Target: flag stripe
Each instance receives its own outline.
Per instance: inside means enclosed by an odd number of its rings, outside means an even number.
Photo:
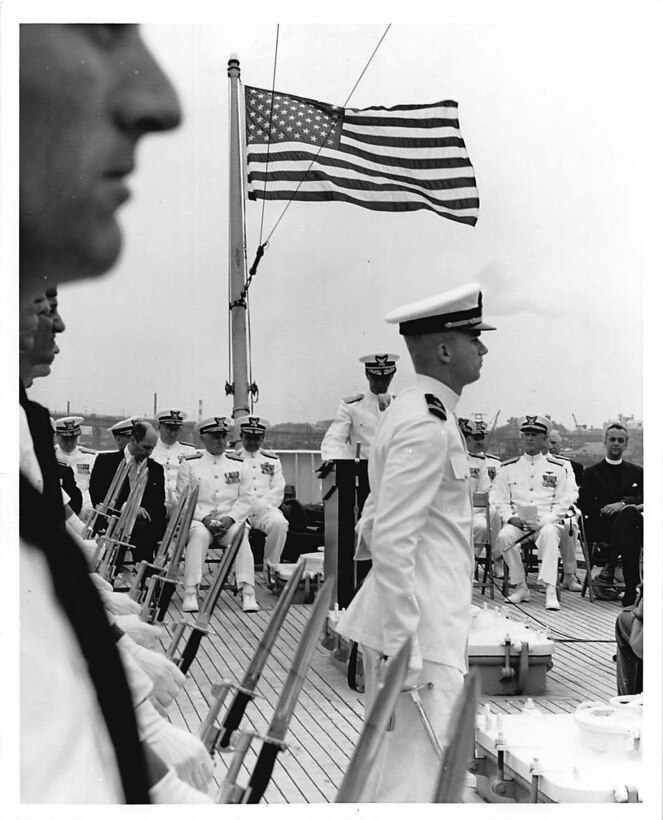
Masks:
[[[316,187],[319,185],[331,190],[329,186],[337,185],[341,188],[359,191],[382,192],[400,192],[408,194],[417,194],[432,204],[442,205],[455,210],[465,207],[477,207],[478,199],[473,196],[474,190],[471,186],[464,186],[453,190],[454,198],[438,197],[431,194],[422,189],[416,190],[411,186],[388,180],[370,180],[346,177],[330,176],[323,171],[317,170],[309,172],[308,176],[302,182],[302,188]],[[302,178],[300,174],[281,172],[267,174],[252,172],[252,182],[268,182],[270,186],[272,182],[292,182],[292,185],[280,185],[275,187],[283,188],[290,187],[294,189]]]
[[[428,190],[470,187],[474,184],[474,177],[466,175],[464,169],[451,169],[442,176],[438,170],[426,170],[406,175],[397,174],[376,164],[362,166],[351,164],[344,160],[339,160],[334,157],[332,152],[324,152],[319,155],[315,165],[311,167],[311,161],[316,157],[313,153],[306,155],[302,152],[287,152],[278,154],[277,172],[267,165],[267,153],[259,158],[257,154],[250,154],[251,162],[250,176],[260,173],[269,177],[288,172],[293,177],[304,178],[308,170],[315,170],[321,167],[325,167],[341,169],[347,174],[370,177],[388,177],[396,181],[418,185]],[[270,166],[275,155],[270,154]]]
[[[296,169],[304,175],[309,167],[328,166],[368,175],[387,175],[392,178],[415,182],[423,180],[451,180],[463,177],[467,179],[467,172],[466,167],[442,169],[432,169],[424,168],[412,169],[400,175],[391,168],[383,165],[379,162],[365,162],[358,164],[351,161],[345,156],[336,151],[324,149],[318,154],[301,151],[263,154],[250,153],[250,170],[272,170],[276,167],[291,170]],[[276,155],[277,164],[272,163]],[[310,165],[314,161],[315,165]]]
[[[421,210],[426,209],[431,210],[448,219],[465,224],[472,225],[476,223],[477,217],[475,212],[464,215],[454,213],[443,208],[436,208],[422,201],[413,200],[411,197],[401,200],[395,198],[370,200],[361,199],[355,196],[349,195],[341,191],[302,191],[301,189],[295,192],[289,190],[267,191],[257,190],[249,193],[249,199],[281,200],[285,199],[299,201],[342,201],[357,205],[371,210],[400,212]]]
[[[336,199],[376,210],[397,211],[428,209],[443,216],[475,225],[479,203],[475,177],[458,124],[457,103],[450,101],[427,104],[345,110],[301,97],[245,87],[248,178],[250,198],[326,201]]]

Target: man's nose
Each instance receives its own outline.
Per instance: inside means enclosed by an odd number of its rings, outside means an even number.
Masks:
[[[177,94],[171,83],[143,41],[138,29],[127,46],[128,58],[124,61],[121,69],[123,73],[118,85],[118,94],[116,104],[116,113],[117,119],[123,128],[138,135],[159,131],[169,130],[178,126],[181,120],[181,110]]]

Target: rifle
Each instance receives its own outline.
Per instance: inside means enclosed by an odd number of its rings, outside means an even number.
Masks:
[[[475,668],[466,677],[463,689],[458,698],[452,713],[447,736],[447,742],[441,764],[439,776],[432,803],[461,803],[467,770],[474,756],[475,730],[475,716],[479,699],[479,680],[478,673]]]
[[[262,736],[252,732],[241,732],[236,743],[235,752],[217,799],[218,803],[245,803],[258,804],[270,781],[278,753],[287,747],[284,739],[319,638],[329,607],[336,577],[330,576],[319,591],[300,641],[266,736]],[[236,779],[253,738],[261,739],[263,743],[248,785],[245,789],[236,784]]]
[[[215,700],[199,730],[198,735],[212,757],[216,749],[225,750],[231,746],[231,736],[238,728],[249,703],[255,696],[255,690],[270,653],[294,598],[305,567],[305,561],[300,559],[292,575],[283,589],[266,629],[241,681],[239,686],[234,685],[230,680],[225,680],[212,688],[212,695]],[[215,728],[214,723],[230,689],[235,689],[236,693],[222,723],[222,729]]]
[[[192,519],[197,505],[198,487],[192,489],[186,488],[173,514],[175,519],[169,540],[164,546],[165,537],[160,546],[160,550],[154,565],[142,562],[135,584],[137,589],[149,566],[157,570],[149,577],[147,590],[140,618],[152,623],[155,619],[162,622],[178,583],[177,577],[182,556],[186,546]],[[170,556],[164,572],[163,568],[169,550]]]
[[[406,675],[412,644],[412,638],[408,638],[400,648],[387,668],[384,680],[381,684],[370,710],[366,716],[360,736],[336,796],[334,803],[355,803],[359,801],[367,779],[373,768],[385,737],[385,733],[396,705]]]
[[[120,513],[119,518],[111,517],[108,528],[105,534],[100,536],[94,558],[98,563],[96,571],[107,581],[113,578],[118,569],[117,562],[117,556],[121,547],[131,550],[132,546],[129,541],[138,513],[148,478],[147,460],[143,460],[139,467],[134,484]]]
[[[186,674],[195,657],[203,636],[210,631],[209,623],[214,608],[233,565],[245,531],[245,526],[242,522],[228,546],[220,562],[200,611],[192,624],[184,620],[178,624],[166,654],[170,661],[174,659],[175,651],[187,627],[191,625],[192,629],[184,649],[177,663],[182,672]]]
[[[102,502],[96,505],[95,509],[91,518],[87,525],[82,537],[88,539],[94,537],[98,517],[102,516],[107,519],[107,526],[113,515],[117,516],[120,512],[116,510],[117,499],[121,489],[128,475],[129,469],[129,464],[125,458],[118,465],[116,471]]]

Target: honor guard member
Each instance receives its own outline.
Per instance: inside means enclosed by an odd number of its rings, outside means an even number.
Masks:
[[[92,509],[92,505],[89,493],[89,482],[96,455],[94,450],[78,445],[78,441],[81,433],[81,422],[85,419],[77,416],[68,416],[55,420],[55,430],[58,443],[55,448],[56,457],[59,462],[71,467],[74,472],[76,482],[81,492],[83,499],[83,513]]]
[[[519,423],[525,452],[522,456],[503,462],[492,491],[491,500],[502,519],[503,525],[498,536],[498,547],[508,566],[511,580],[515,585],[515,590],[506,600],[512,604],[530,600],[518,539],[530,531],[533,535],[540,559],[539,579],[546,587],[546,609],[557,611],[560,607],[556,592],[558,553],[563,544],[568,545],[569,539],[563,539],[569,508],[577,500],[578,490],[564,463],[555,457],[543,455],[542,450],[552,426],[550,420],[541,415],[523,416]],[[564,587],[575,587],[575,556],[566,555],[566,549],[562,556],[565,567]]]
[[[285,482],[280,461],[276,454],[262,448],[266,431],[270,424],[263,418],[247,416],[235,420],[235,426],[242,445],[239,454],[243,457],[244,472],[250,480],[250,496],[251,512],[248,519],[250,526],[266,534],[264,562],[274,565],[279,563],[286,541],[288,530],[288,522],[279,508],[284,498]]]
[[[478,379],[486,349],[480,337],[482,331],[495,329],[483,323],[480,287],[473,283],[394,311],[385,318],[392,323],[398,322],[417,375],[414,385],[403,391],[380,423],[369,455],[370,525],[363,528],[363,539],[372,560],[372,568],[338,624],[338,633],[361,644],[364,662],[367,711],[373,703],[385,665],[410,636],[414,641],[403,691],[396,704],[393,731],[387,732],[378,760],[361,798],[367,802],[431,802],[440,764],[409,689],[427,685],[416,692],[439,743],[443,745],[452,710],[462,688],[471,615],[473,566],[472,519],[467,452],[454,412],[464,386]]]
[[[133,416],[116,423],[106,430],[113,435],[118,451],[122,451],[131,438],[133,427],[142,418],[139,416]]]
[[[236,582],[242,593],[242,608],[244,612],[254,612],[258,610],[255,594],[254,565],[245,522],[250,513],[250,486],[248,476],[244,476],[242,457],[236,453],[225,452],[226,438],[232,424],[226,417],[213,417],[199,422],[194,426],[206,450],[185,456],[180,465],[176,485],[176,498],[180,496],[186,487],[198,486],[199,494],[190,530],[185,554],[183,610],[189,612],[198,611],[197,589],[202,579],[204,564],[208,549],[215,539],[221,546],[227,546],[241,527],[244,533],[234,566]]]
[[[470,484],[472,497],[477,493],[489,494],[501,463],[497,457],[483,453],[485,437],[485,422],[463,418],[458,418],[459,426],[464,436],[467,445],[470,476]],[[480,508],[474,508],[473,515],[473,538],[475,544],[483,544],[490,537],[495,577],[499,579],[503,577],[503,560],[499,552],[497,538],[501,525],[501,517],[494,508],[490,508],[490,534],[487,527],[485,511]],[[483,551],[483,547],[475,548],[475,553],[478,557]]]
[[[393,354],[385,353],[365,356],[358,360],[365,365],[365,374],[369,384],[369,390],[351,395],[341,400],[336,417],[328,429],[321,444],[321,455],[323,463],[338,459],[355,459],[358,444],[360,448],[359,458],[367,460],[378,422],[382,414],[393,400],[394,396],[388,389],[396,370],[396,362],[400,356]]]
[[[166,505],[169,516],[175,505],[175,498],[177,477],[180,464],[183,458],[195,452],[194,445],[179,441],[178,438],[187,415],[184,411],[178,408],[171,408],[159,411],[156,415],[156,419],[158,426],[159,440],[152,454],[153,459],[163,465],[166,483]]]

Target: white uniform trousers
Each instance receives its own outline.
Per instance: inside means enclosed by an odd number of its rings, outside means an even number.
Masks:
[[[403,802],[430,803],[438,779],[441,765],[425,730],[419,713],[411,697],[406,693],[401,693],[396,705],[393,731],[387,732],[373,771],[367,779],[361,802],[399,803]],[[433,682],[433,688],[419,690],[422,705],[430,721],[441,746],[445,745],[447,728],[454,706],[463,686],[463,673],[449,666],[424,660],[419,682]],[[376,696],[378,683],[377,672],[380,653],[362,645],[366,702],[365,711],[369,710]]]
[[[535,542],[538,551],[540,563],[538,578],[545,584],[557,585],[558,550],[563,533],[563,524],[551,523],[542,526],[538,531]],[[521,554],[520,545],[514,546],[516,541],[525,533],[514,525],[504,524],[498,536],[498,545],[509,568],[510,580],[517,585],[525,581],[525,574]]]
[[[288,531],[288,523],[284,516],[278,508],[271,508],[261,514],[249,516],[248,521],[252,527],[266,534],[264,554],[264,560],[272,564],[279,564],[286,540]]]
[[[184,585],[185,589],[200,584],[202,579],[205,559],[213,539],[211,533],[201,521],[193,521],[191,525],[185,554]],[[244,583],[255,586],[253,557],[248,538],[248,531],[244,523],[236,523],[231,526],[226,534],[220,541],[221,545],[228,546],[240,526],[245,530],[234,565],[236,582],[239,587]]]
[[[484,554],[484,545],[488,536],[485,511],[481,509],[475,509],[473,513],[472,523],[473,527],[473,542],[475,545],[475,554],[478,558]],[[498,535],[500,531],[501,523],[501,519],[497,511],[491,510],[489,514],[490,516],[490,536],[492,556],[493,560],[497,558],[501,557],[501,548],[498,541]]]

